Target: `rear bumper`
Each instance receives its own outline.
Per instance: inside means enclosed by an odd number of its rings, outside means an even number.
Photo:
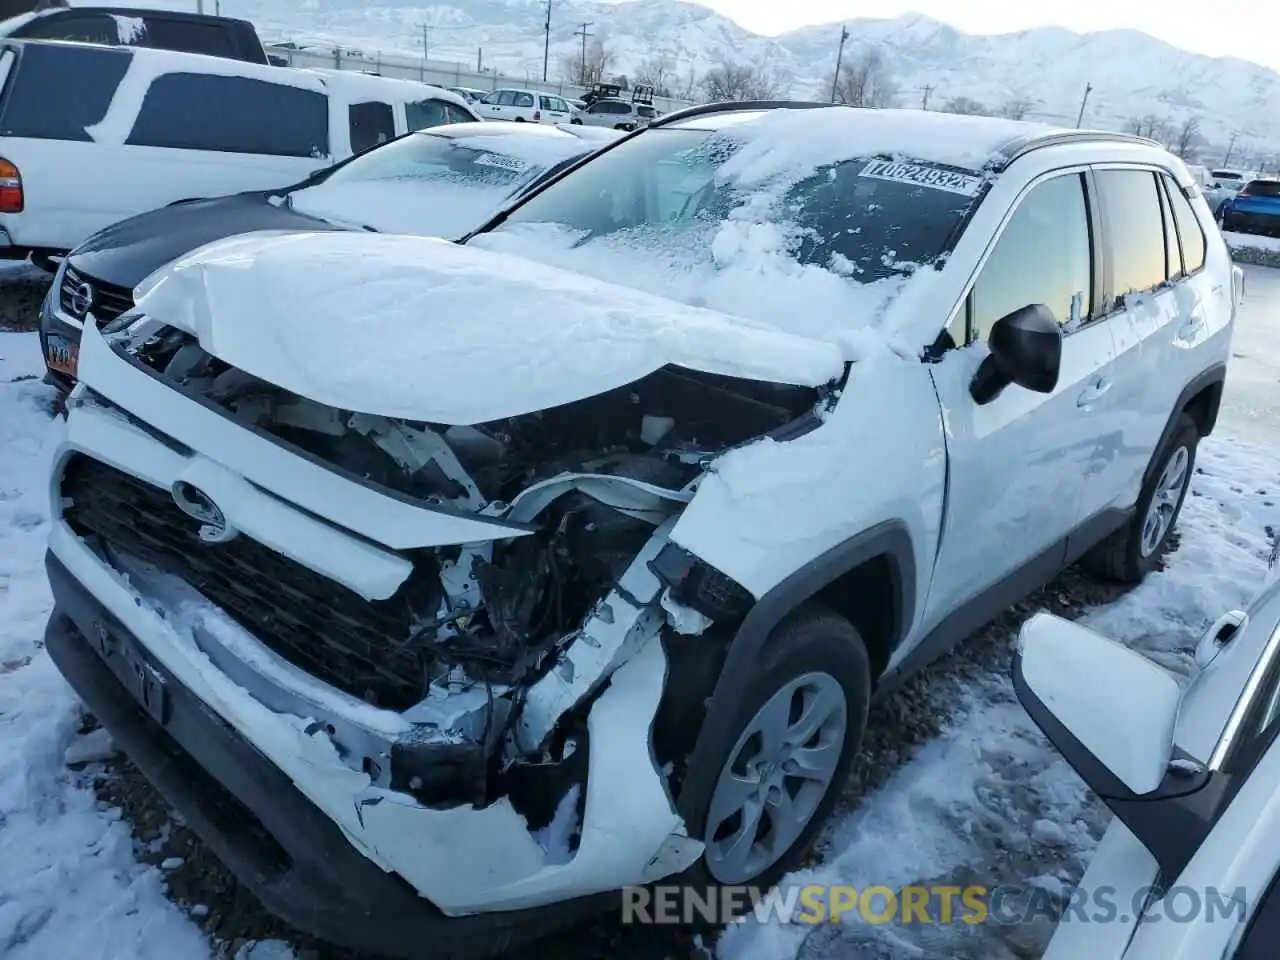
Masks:
[[[541,937],[609,906],[616,897],[607,894],[526,910],[448,917],[397,876],[383,871],[353,848],[338,826],[298,790],[289,778],[152,657],[135,637],[50,553],[46,563],[56,605],[46,630],[46,647],[60,671],[121,748],[202,840],[269,911],[302,931],[348,948],[401,957],[463,958],[495,956],[514,945]],[[159,719],[146,709],[127,685],[140,664],[165,693]],[[111,640],[90,642],[105,633]]]
[[[1223,225],[1226,230],[1233,231],[1280,234],[1280,212],[1273,214],[1268,213],[1246,212],[1234,210],[1229,207],[1223,211]]]

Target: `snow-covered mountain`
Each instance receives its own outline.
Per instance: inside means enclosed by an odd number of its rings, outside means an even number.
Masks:
[[[878,47],[894,80],[901,105],[920,105],[928,88],[931,108],[963,96],[994,110],[1017,98],[1031,103],[1029,117],[1073,125],[1087,84],[1091,84],[1085,119],[1091,125],[1119,128],[1136,118],[1152,117],[1174,128],[1195,115],[1208,142],[1217,148],[1237,136],[1235,156],[1280,154],[1280,73],[1246,61],[1189,53],[1135,30],[1079,34],[1055,26],[995,36],[970,35],[918,14],[890,19],[850,19],[846,59]],[[839,38],[839,24],[803,28],[774,38],[757,35],[705,7],[680,0],[552,0],[550,73],[559,76],[565,59],[579,56],[582,40],[574,33],[587,20],[592,40],[602,40],[610,54],[610,72],[633,76],[643,62],[661,56],[666,62],[676,96],[694,79],[724,60],[753,60],[791,78],[791,95],[817,95],[829,85]],[[443,5],[401,0],[221,0],[222,12],[255,20],[267,37],[319,42],[334,41],[370,52],[422,54],[422,24],[428,25],[430,59],[475,65],[479,51],[484,63],[512,76],[541,77],[545,0],[455,0]]]

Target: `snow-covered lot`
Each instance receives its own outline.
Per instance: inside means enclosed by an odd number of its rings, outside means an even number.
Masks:
[[[1120,597],[1069,573],[921,678],[876,714],[866,764],[846,794],[847,813],[828,834],[823,862],[787,881],[897,886],[909,883],[1032,883],[1058,896],[1077,879],[1108,816],[1039,735],[1016,702],[1006,674],[1013,628],[1038,605],[1076,616],[1184,673],[1197,635],[1222,610],[1245,603],[1263,577],[1271,523],[1280,524],[1280,408],[1274,387],[1280,378],[1280,272],[1251,269],[1218,433],[1202,446],[1197,475],[1183,513],[1180,542],[1165,571]],[[239,950],[255,958],[288,956],[283,943],[212,943],[203,930],[228,931],[216,922],[223,911],[254,909],[225,884],[173,883],[185,869],[167,843],[170,827],[148,822],[145,841],[135,839],[131,817],[99,797],[122,794],[110,784],[128,773],[96,761],[109,751],[97,734],[82,738],[76,701],[40,647],[50,601],[43,570],[47,507],[44,466],[58,435],[34,334],[0,333],[0,955],[18,960],[124,958],[180,960]],[[716,952],[734,960],[785,960],[824,956],[985,958],[1038,956],[1050,932],[1048,925],[895,927],[858,924],[838,927],[740,925],[721,938]],[[686,940],[630,940],[615,944],[608,951],[618,956],[691,955],[696,949]],[[279,929],[264,921],[237,925],[228,937],[269,936]],[[577,933],[549,950],[569,957]],[[182,906],[165,895],[167,887],[182,891]],[[73,770],[68,759],[93,761]]]

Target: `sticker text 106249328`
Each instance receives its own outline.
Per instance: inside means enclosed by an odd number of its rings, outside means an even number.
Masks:
[[[981,176],[942,169],[931,165],[885,160],[871,160],[860,172],[860,176],[889,181],[913,184],[969,196],[975,195],[982,183]]]

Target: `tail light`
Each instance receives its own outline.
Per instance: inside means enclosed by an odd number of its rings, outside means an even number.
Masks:
[[[1248,198],[1253,195],[1247,190],[1242,190],[1236,195],[1240,198]]]
[[[533,114],[533,118],[534,122],[539,122],[541,117],[540,110],[535,110]]]
[[[0,158],[0,213],[21,213],[24,208],[24,196],[21,175],[17,166],[10,161]]]

